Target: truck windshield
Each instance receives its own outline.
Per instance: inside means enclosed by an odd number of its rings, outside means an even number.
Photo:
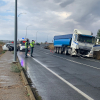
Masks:
[[[95,37],[86,35],[79,35],[78,37],[78,41],[87,43],[91,43],[94,44],[95,42]]]

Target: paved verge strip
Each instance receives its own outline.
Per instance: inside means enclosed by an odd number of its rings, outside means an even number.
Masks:
[[[22,69],[21,71],[21,75],[25,85],[27,89],[28,95],[29,93],[30,100],[36,100],[31,89],[31,87],[30,87],[28,82],[26,78],[22,68],[20,64],[19,58],[18,60],[18,64],[20,69]]]

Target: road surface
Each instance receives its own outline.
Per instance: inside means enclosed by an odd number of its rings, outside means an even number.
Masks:
[[[27,70],[30,77],[34,85],[37,89],[39,93],[43,100],[100,100],[100,61],[98,60],[90,59],[88,58],[72,57],[70,55],[58,54],[54,53],[49,50],[43,48],[43,45],[39,46],[37,44],[34,49],[34,57],[30,57],[30,53],[28,58],[25,58],[25,56],[24,52],[18,52],[18,56],[20,60],[22,66],[27,66]]]

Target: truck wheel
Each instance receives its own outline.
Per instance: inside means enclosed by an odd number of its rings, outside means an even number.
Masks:
[[[62,48],[59,48],[59,53],[62,54]]]
[[[71,48],[70,56],[73,57],[72,53],[72,49]]]
[[[56,54],[57,52],[57,48],[55,46],[54,51]]]
[[[65,48],[64,53],[66,56],[68,54],[68,50],[69,49]]]
[[[57,46],[57,52],[59,55],[59,48]]]

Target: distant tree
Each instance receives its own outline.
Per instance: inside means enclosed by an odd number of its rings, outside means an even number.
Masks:
[[[100,37],[100,28],[97,33],[97,37]]]

